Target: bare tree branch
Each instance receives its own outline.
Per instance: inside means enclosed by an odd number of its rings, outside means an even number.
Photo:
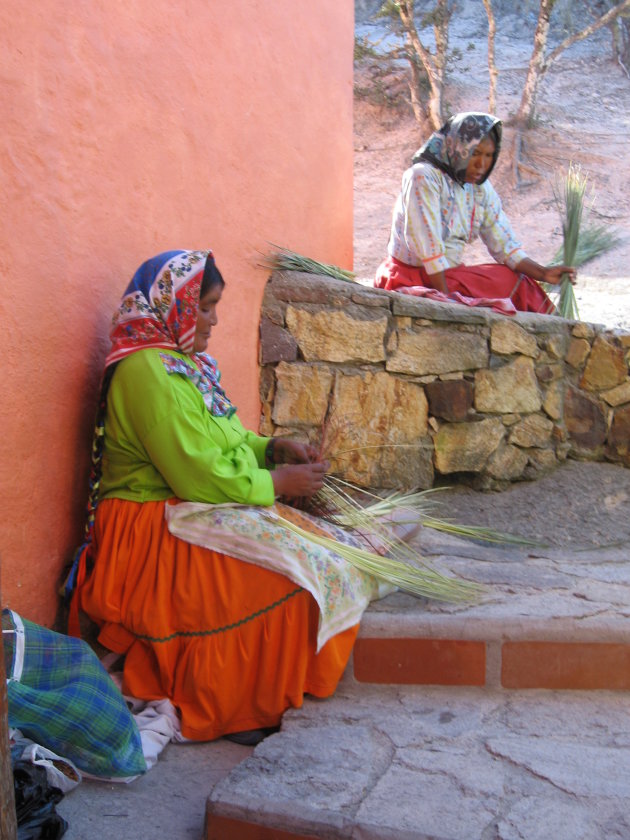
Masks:
[[[496,23],[492,6],[492,0],[483,0],[488,20],[488,64],[490,81],[489,88],[488,107],[489,113],[494,114],[496,111],[496,93],[498,74],[495,59],[495,47]]]
[[[585,39],[597,31],[613,22],[621,13],[630,8],[630,0],[623,0],[598,19],[593,22],[579,32],[568,37],[563,41],[546,57],[543,67],[543,73],[547,72],[548,68],[558,57],[563,52],[569,47],[578,42]]]
[[[398,11],[409,45],[420,59],[427,75],[431,91],[427,108],[429,120],[433,128],[438,128],[443,123],[442,112],[442,99],[444,79],[445,53],[448,43],[448,36],[447,32],[438,37],[438,27],[434,27],[436,38],[436,55],[432,55],[424,46],[421,41],[413,18],[414,4],[413,0],[400,0],[394,4]],[[439,0],[436,12],[440,14],[440,7],[446,6],[447,0]],[[444,54],[440,55],[442,49]]]
[[[556,0],[540,0],[539,14],[534,37],[534,44],[521,100],[515,121],[521,128],[526,127],[531,121],[536,101],[539,83],[543,73],[546,45],[549,31],[551,11]]]
[[[526,128],[531,122],[534,114],[539,86],[540,82],[552,63],[571,45],[588,37],[601,28],[610,24],[625,11],[630,8],[630,0],[623,0],[579,32],[568,37],[546,56],[545,55],[551,14],[556,0],[540,0],[539,13],[534,39],[534,44],[519,108],[514,122],[522,129]]]

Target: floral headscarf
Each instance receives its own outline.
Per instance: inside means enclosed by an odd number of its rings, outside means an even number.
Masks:
[[[200,289],[206,260],[212,251],[182,251],[176,250],[162,253],[142,264],[133,277],[123,296],[119,307],[114,316],[110,335],[112,347],[106,359],[106,367],[138,350],[150,348],[171,349],[190,354],[193,350]]]
[[[497,161],[500,149],[502,133],[502,124],[499,119],[489,114],[472,112],[463,112],[450,117],[444,125],[432,134],[426,142],[416,153],[413,158],[413,164],[423,161],[428,162],[440,169],[462,186],[465,182],[465,174],[472,152],[484,138],[490,135],[495,145],[492,165],[480,183],[488,178]]]
[[[191,357],[191,362],[160,353],[162,362],[169,375],[182,375],[189,379],[201,393],[208,409],[214,416],[231,416],[236,410],[219,384],[220,374],[214,360],[207,354],[193,352],[200,291],[206,260],[213,253],[209,251],[173,251],[165,252],[143,263],[134,275],[114,316],[110,336],[113,345],[106,359],[106,368],[138,350],[153,348],[176,350]]]

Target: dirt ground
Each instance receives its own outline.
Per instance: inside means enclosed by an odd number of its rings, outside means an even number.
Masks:
[[[553,183],[573,161],[588,175],[593,203],[591,220],[612,225],[625,240],[618,247],[580,269],[576,291],[581,319],[619,329],[630,330],[630,156],[627,149],[630,120],[630,78],[612,57],[609,31],[604,31],[566,50],[551,67],[540,86],[536,127],[527,133],[524,149],[528,163],[538,171],[531,185],[516,189],[513,173],[513,130],[505,124],[503,150],[492,179],[514,228],[531,257],[542,263],[549,262],[562,242],[561,220],[553,195]],[[413,119],[404,82],[405,67],[386,80],[386,96],[355,96],[355,271],[360,279],[371,278],[386,252],[392,210],[404,169],[408,167],[412,155],[428,135]],[[460,0],[450,31],[450,48],[458,48],[461,57],[451,64],[446,92],[449,113],[466,110],[488,110],[487,23],[483,6],[478,0]],[[510,14],[497,17],[496,62],[499,71],[496,112],[506,123],[517,110],[531,52],[535,17]],[[383,24],[368,23],[360,7],[357,11],[357,35],[367,34],[373,39],[383,34]],[[469,262],[489,260],[484,245],[475,243],[465,257]],[[367,86],[367,70],[359,64],[355,69],[355,89]]]

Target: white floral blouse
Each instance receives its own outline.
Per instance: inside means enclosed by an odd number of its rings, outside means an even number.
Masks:
[[[488,180],[481,184],[459,184],[431,164],[420,162],[409,168],[403,175],[402,189],[395,206],[388,249],[389,255],[408,265],[424,267],[429,275],[462,264],[463,247],[480,237],[496,261],[512,268],[528,256],[518,241],[502,208],[500,199]]]

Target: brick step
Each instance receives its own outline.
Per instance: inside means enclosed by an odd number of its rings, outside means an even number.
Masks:
[[[369,636],[367,629],[356,642],[353,658],[353,674],[356,680],[363,683],[411,685],[474,686],[505,689],[610,690],[630,691],[630,644],[581,641],[564,642],[532,640],[512,641],[424,637],[396,637],[386,638]]]

